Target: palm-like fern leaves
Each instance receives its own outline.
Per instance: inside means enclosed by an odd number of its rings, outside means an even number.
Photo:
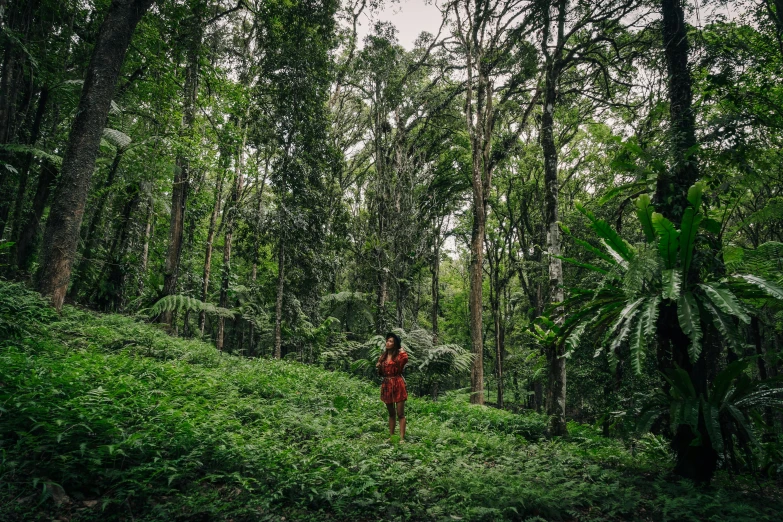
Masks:
[[[192,297],[176,294],[163,297],[150,308],[150,315],[154,317],[166,312],[180,312],[184,311],[203,312],[220,317],[233,319],[235,314],[232,310],[216,306],[210,303],[206,303]]]
[[[611,362],[616,363],[617,348],[628,342],[633,367],[637,374],[641,372],[647,346],[657,333],[657,321],[660,308],[664,303],[676,304],[679,327],[690,338],[689,357],[695,363],[701,352],[701,340],[705,328],[715,328],[725,342],[739,353],[743,343],[734,320],[749,323],[751,314],[740,298],[783,300],[783,289],[760,274],[738,273],[727,279],[694,284],[689,278],[698,231],[704,217],[700,210],[704,186],[696,183],[687,194],[690,205],[684,213],[679,230],[664,216],[654,212],[649,196],[640,196],[636,202],[637,215],[648,243],[632,247],[603,220],[598,219],[581,205],[577,207],[590,221],[590,225],[607,249],[610,257],[582,240],[575,241],[598,257],[608,268],[568,258],[561,258],[602,274],[602,281],[596,289],[574,289],[571,296],[551,312],[567,314],[560,327],[546,317],[534,324],[534,335],[542,343],[562,342],[574,350],[587,332],[602,338]],[[763,252],[783,253],[783,244],[764,247]],[[747,254],[757,266],[762,265],[763,253]],[[736,262],[732,268],[746,268],[754,265]],[[771,265],[781,260],[768,260],[763,266]],[[622,289],[614,283],[622,280]],[[564,232],[570,236],[568,229],[563,227]]]

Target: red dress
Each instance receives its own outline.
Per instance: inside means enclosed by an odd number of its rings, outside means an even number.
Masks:
[[[401,402],[407,400],[408,396],[405,381],[401,374],[408,361],[408,355],[405,351],[400,351],[395,359],[389,361],[385,359],[381,364],[380,369],[383,380],[381,387],[381,401],[387,404]]]

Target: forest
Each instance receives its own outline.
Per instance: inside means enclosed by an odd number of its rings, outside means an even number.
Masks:
[[[641,520],[779,520],[783,509],[783,0],[0,0],[0,520],[352,520]],[[408,437],[388,440],[376,368],[388,332],[398,334],[407,353]],[[434,7],[433,28],[408,45],[383,14],[414,2]]]

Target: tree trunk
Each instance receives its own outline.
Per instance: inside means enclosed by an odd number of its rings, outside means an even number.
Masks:
[[[656,210],[676,224],[680,223],[683,214],[688,205],[687,198],[688,189],[698,180],[699,174],[696,152],[695,117],[692,107],[692,82],[688,64],[689,41],[687,35],[687,27],[684,19],[683,0],[661,0],[662,12],[662,34],[668,74],[668,90],[670,106],[672,169],[658,175],[655,198]]]
[[[22,228],[24,224],[23,213],[25,199],[31,166],[33,161],[33,154],[27,154],[25,160],[17,192],[12,221],[13,225],[11,233],[11,240],[15,242],[10,249],[9,258],[9,275],[13,278],[18,267],[17,259],[18,257],[18,243]],[[39,136],[41,123],[46,110],[49,92],[48,88],[44,85],[41,89],[36,113],[28,140],[28,145],[35,146]]]
[[[205,255],[205,259],[203,273],[202,296],[202,301],[206,302],[208,297],[211,266],[211,261],[213,249],[213,245],[216,229],[217,216],[220,214],[220,210],[222,197],[222,187],[224,175],[224,171],[221,169],[216,185],[215,199],[209,225]],[[199,315],[199,327],[200,333],[203,337],[206,321],[206,313],[202,310]]]
[[[436,235],[434,239],[434,245],[433,260],[430,268],[431,274],[431,295],[432,299],[431,318],[433,337],[433,345],[437,345],[439,342],[438,320],[439,316],[439,283],[440,261],[440,226],[436,231]]]
[[[275,312],[274,352],[274,357],[281,360],[281,333],[282,311],[285,272],[285,249],[282,236],[278,246],[278,277],[276,293]]]
[[[541,130],[541,141],[545,166],[544,178],[545,184],[545,221],[549,259],[549,301],[552,303],[564,301],[562,261],[558,257],[561,250],[561,243],[558,224],[559,214],[558,208],[559,188],[557,173],[557,150],[554,138],[554,112],[556,100],[556,88],[559,72],[555,65],[549,64],[546,74]],[[550,432],[554,435],[562,436],[567,434],[565,414],[566,398],[566,370],[563,343],[555,343],[546,348],[548,370],[547,403],[547,413],[551,416],[550,425]],[[562,324],[562,315],[558,322]]]
[[[103,211],[109,196],[108,190],[113,184],[123,155],[124,149],[119,149],[116,154],[108,173],[106,179],[101,188],[102,192],[97,201],[89,223],[85,241],[86,245],[83,251],[82,256],[74,275],[70,295],[71,300],[76,297],[81,287],[87,278],[87,273],[89,266],[94,260],[92,259],[95,249],[98,245],[98,235],[95,230],[101,225],[103,218]]]
[[[125,203],[121,212],[119,221],[101,276],[98,280],[106,283],[101,285],[106,292],[102,300],[107,311],[117,312],[122,310],[124,302],[126,277],[128,272],[125,258],[131,233],[132,216],[139,205],[140,199],[139,185],[133,183],[126,188]],[[108,271],[107,277],[102,275]]]
[[[688,204],[687,191],[699,177],[698,161],[696,156],[695,117],[692,107],[692,82],[688,65],[688,55],[689,47],[682,0],[661,0],[663,42],[668,74],[668,89],[670,105],[672,167],[669,171],[660,173],[657,181],[655,201],[657,209],[672,222],[679,223]],[[707,386],[706,351],[696,363],[692,365],[687,351],[690,341],[679,326],[676,309],[674,305],[662,303],[658,323],[658,356],[659,368],[668,363],[668,368],[676,364],[688,372],[697,393],[706,393]],[[708,443],[692,446],[695,437],[688,425],[679,425],[672,446],[677,456],[675,473],[698,483],[709,483],[716,468],[718,455]],[[709,441],[709,436],[701,419],[698,427],[702,441]],[[689,282],[693,284],[694,274],[688,274]]]
[[[16,261],[18,270],[27,270],[31,262],[37,241],[41,221],[50,193],[52,184],[56,180],[58,172],[54,164],[45,159],[41,166],[41,170],[39,174],[37,186],[30,210],[26,214],[24,220],[26,226],[22,228],[16,245],[17,251],[17,256]]]
[[[47,223],[38,287],[42,294],[50,296],[56,309],[61,309],[69,283],[88,191],[102,132],[109,110],[112,96],[127,49],[137,24],[154,0],[113,0],[99,34],[88,69],[80,100],[64,157],[57,192]]]
[[[471,343],[474,359],[471,369],[471,404],[484,404],[483,381],[483,287],[483,246],[485,231],[485,220],[483,188],[480,177],[482,172],[474,159],[473,187],[473,218],[469,272],[470,285],[469,304]]]
[[[232,192],[230,201],[226,208],[226,217],[223,258],[221,289],[219,301],[219,306],[226,308],[228,304],[228,292],[230,280],[231,264],[231,248],[238,204],[242,193],[244,181],[244,154],[245,140],[243,139],[239,156],[235,181]],[[224,330],[225,318],[222,316],[218,316],[218,328],[217,345],[219,350],[222,351],[224,346]]]
[[[20,40],[12,40],[9,33],[4,29],[0,34],[0,40],[4,48],[1,74],[0,79],[0,104],[0,144],[12,143],[16,138],[15,126],[18,106],[17,99],[20,89],[24,88],[26,84],[23,77],[25,56],[24,49],[20,44],[27,41],[34,12],[38,9],[39,0],[12,2],[7,11],[8,29],[17,34]],[[10,172],[3,168],[0,174],[0,229],[0,237],[3,237],[12,206],[14,185]],[[7,161],[11,159],[12,155],[0,150],[0,159]],[[28,96],[32,93],[27,89]]]
[[[141,294],[144,289],[144,281],[146,274],[148,262],[150,238],[154,236],[154,220],[155,216],[154,209],[154,202],[150,199],[147,203],[147,213],[142,250],[141,263],[139,271],[139,278],[138,293]]]
[[[183,151],[177,154],[172,193],[171,215],[168,246],[164,269],[163,296],[172,295],[176,293],[178,275],[183,242],[184,223],[190,180],[190,168],[189,151]],[[197,15],[193,24],[185,74],[183,115],[181,136],[190,137],[195,117],[199,78],[199,63],[200,51],[203,35],[203,26]],[[160,319],[163,323],[171,324],[172,316],[171,312],[165,312]]]
[[[502,410],[504,406],[503,389],[503,334],[499,306],[500,296],[496,294],[496,299],[497,303],[493,304],[494,328],[494,335],[496,358],[497,394],[497,407]]]

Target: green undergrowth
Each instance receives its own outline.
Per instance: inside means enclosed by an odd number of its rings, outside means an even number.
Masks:
[[[465,394],[452,394],[437,402],[413,398],[408,403],[409,441],[387,443],[385,409],[379,400],[377,386],[340,373],[288,361],[253,360],[217,354],[211,344],[171,337],[156,327],[119,315],[98,315],[68,307],[60,318],[51,313],[35,295],[18,286],[0,282],[0,327],[6,328],[0,341],[0,520],[302,520],[374,521],[379,520],[449,521],[456,520],[778,520],[783,506],[776,490],[747,478],[719,476],[712,488],[698,489],[670,478],[671,460],[664,443],[650,436],[631,446],[599,436],[592,427],[572,424],[568,440],[545,437],[546,419],[536,414],[522,415],[467,404]],[[12,298],[19,306],[3,303]]]

